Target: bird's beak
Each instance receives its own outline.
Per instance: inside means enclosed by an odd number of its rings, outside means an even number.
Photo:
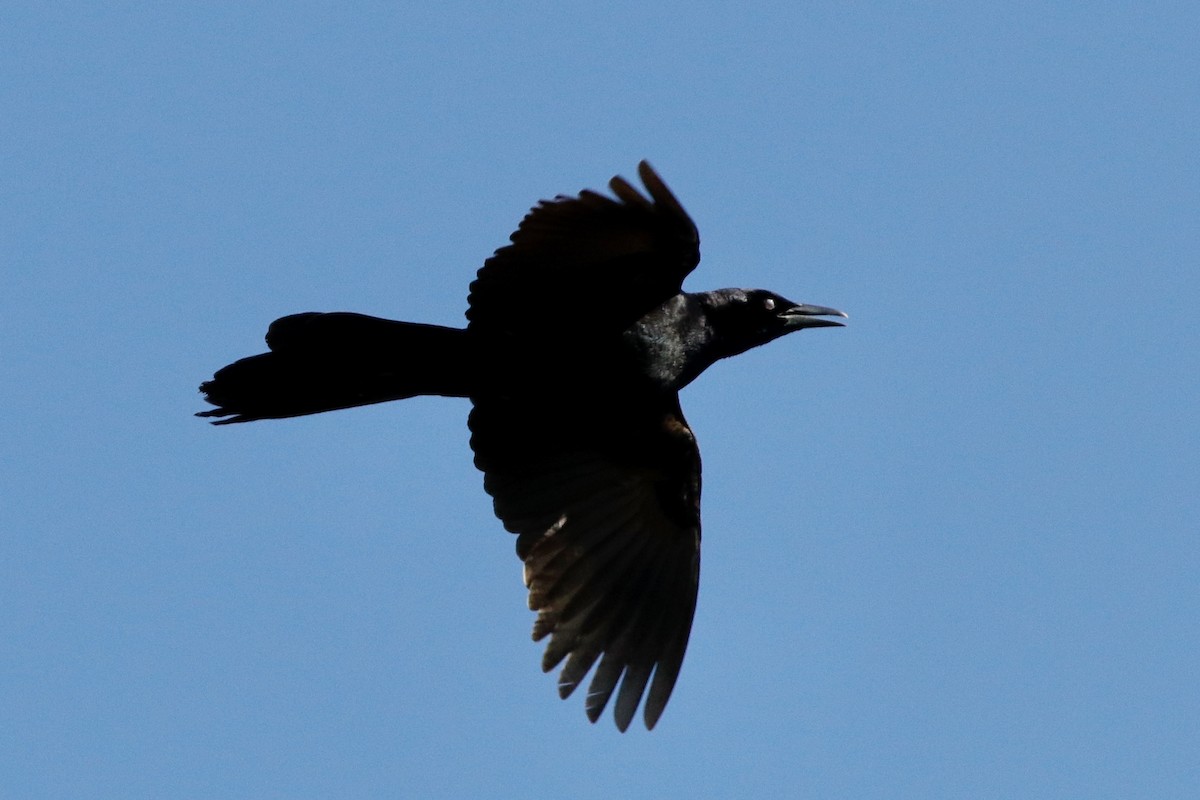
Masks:
[[[827,319],[822,319],[821,317],[833,316],[845,318],[849,317],[845,312],[827,307],[805,304],[798,304],[783,310],[779,315],[783,322],[786,330],[795,330],[803,328],[841,326],[845,323]]]

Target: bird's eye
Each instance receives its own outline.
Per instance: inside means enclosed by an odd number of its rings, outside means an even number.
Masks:
[[[770,298],[766,298],[763,302],[764,307],[768,311],[773,311],[776,305],[774,300]]]

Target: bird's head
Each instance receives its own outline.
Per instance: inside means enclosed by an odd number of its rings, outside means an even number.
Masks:
[[[718,341],[722,343],[720,357],[735,355],[778,338],[788,333],[806,328],[840,326],[844,324],[828,317],[848,317],[845,313],[834,308],[794,302],[772,292],[759,289],[725,289],[706,293],[704,303],[706,315],[717,334]]]

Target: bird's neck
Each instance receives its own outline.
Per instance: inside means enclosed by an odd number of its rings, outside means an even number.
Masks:
[[[655,388],[665,391],[678,391],[697,377],[709,366],[725,354],[718,352],[713,328],[708,321],[704,305],[698,295],[682,293],[673,297],[637,321],[624,335],[625,344],[634,352],[639,371]]]

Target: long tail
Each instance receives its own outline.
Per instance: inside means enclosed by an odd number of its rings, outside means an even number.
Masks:
[[[212,380],[201,383],[200,390],[215,408],[196,414],[202,417],[224,417],[213,424],[225,424],[271,418],[284,418],[423,395],[468,396],[471,366],[465,330],[388,320],[352,313],[307,313],[284,316],[270,325],[266,338],[270,352],[241,359],[217,371]]]

